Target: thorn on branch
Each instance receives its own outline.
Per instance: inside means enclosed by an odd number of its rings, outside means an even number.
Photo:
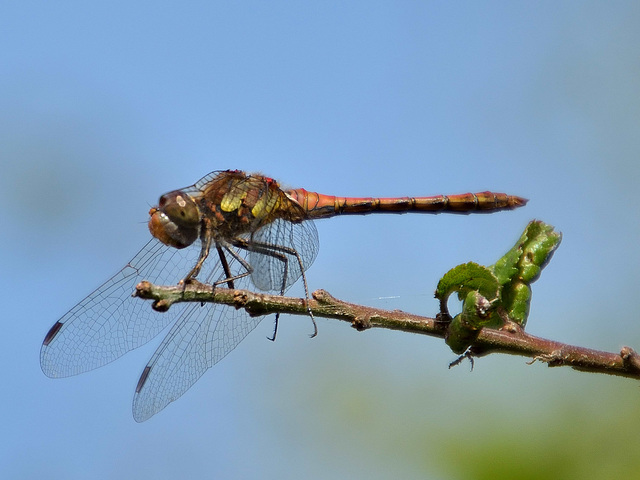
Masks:
[[[537,355],[530,361],[526,364],[531,365],[537,361],[546,363],[549,367],[553,367],[565,365],[566,358],[562,349],[558,349],[548,354],[543,354]]]
[[[332,296],[325,290],[321,289],[312,292],[312,295],[313,299],[314,299],[320,303],[324,304],[335,303],[336,299]]]
[[[511,334],[522,333],[524,333],[524,329],[518,324],[512,321],[507,317],[502,327],[500,327],[500,330],[505,331]]]
[[[640,355],[634,350],[628,346],[624,346],[621,350],[620,356],[622,357],[624,363],[627,367],[635,370],[640,372]]]
[[[236,290],[234,293],[233,297],[234,305],[236,309],[245,308],[247,304],[248,300],[248,297],[245,292]]]
[[[157,300],[152,303],[152,309],[158,312],[163,313],[168,311],[172,303],[169,300],[165,299],[160,299],[162,300]]]
[[[367,316],[358,315],[353,318],[351,326],[354,328],[358,331],[363,331],[368,329],[372,327],[370,319],[370,318],[371,317]]]

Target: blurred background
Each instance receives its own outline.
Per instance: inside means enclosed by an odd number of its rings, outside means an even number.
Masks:
[[[3,306],[0,358],[3,362],[0,443],[0,470],[5,478],[286,478],[425,478],[436,479],[628,477],[640,467],[640,392],[636,381],[526,363],[526,358],[494,355],[448,370],[456,356],[439,339],[383,330],[356,333],[347,323],[318,319],[319,335],[310,340],[311,322],[305,317],[282,317],[277,342],[266,341],[274,325],[269,318],[179,400],[143,425],[133,422],[130,403],[138,377],[160,338],[101,369],[64,380],[50,380],[39,369],[39,349],[45,333],[60,316],[125,264],[148,239],[147,210],[163,192],[190,185],[212,170],[235,168],[262,172],[288,185],[339,195],[413,196],[492,189],[530,198],[526,209],[486,216],[371,216],[319,220],[320,254],[307,275],[310,289],[323,288],[345,300],[432,316],[438,309],[432,293],[441,274],[467,260],[490,265],[514,243],[529,220],[537,218],[555,226],[565,238],[535,288],[528,330],[535,335],[613,352],[625,345],[640,348],[637,295],[640,261],[637,186],[640,182],[640,5],[636,2],[493,2],[483,5],[472,2],[59,2],[4,2],[0,8],[0,289]],[[299,284],[288,292],[300,296]]]

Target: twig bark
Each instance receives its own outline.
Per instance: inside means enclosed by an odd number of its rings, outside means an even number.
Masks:
[[[257,293],[246,290],[233,290],[202,284],[194,280],[186,285],[170,286],[159,286],[143,281],[137,286],[134,295],[140,298],[154,301],[152,307],[158,311],[167,311],[173,303],[188,302],[206,302],[219,303],[245,309],[251,317],[277,313],[284,313],[298,315],[308,315],[308,307],[316,317],[331,318],[349,322],[353,327],[360,331],[370,328],[384,328],[445,338],[447,324],[434,318],[415,315],[396,310],[388,311],[345,302],[335,298],[322,289],[312,293],[313,299],[307,303],[304,299]],[[517,355],[532,358],[531,362],[540,361],[551,367],[568,366],[581,371],[614,375],[640,379],[640,355],[629,347],[623,347],[620,353],[604,352],[545,339],[528,334],[517,324],[509,322],[500,330],[484,328],[466,355],[473,357],[478,357],[494,353]]]

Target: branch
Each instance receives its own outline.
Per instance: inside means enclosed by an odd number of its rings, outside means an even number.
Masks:
[[[245,309],[250,316],[258,316],[276,313],[283,313],[308,316],[310,310],[314,316],[348,321],[356,330],[361,331],[371,328],[383,328],[427,335],[440,338],[446,338],[448,323],[439,319],[414,315],[397,310],[389,311],[348,303],[335,298],[322,289],[312,293],[313,299],[308,302],[303,299],[257,293],[245,290],[234,290],[206,285],[192,280],[187,285],[169,286],[158,286],[144,280],[137,286],[134,295],[140,298],[154,301],[152,308],[158,311],[167,311],[174,303],[189,302],[201,302],[219,303]],[[498,329],[482,327],[465,356],[479,357],[494,353],[512,354],[532,358],[531,364],[536,361],[546,362],[549,367],[568,366],[581,371],[607,374],[640,379],[640,355],[628,347],[623,347],[620,353],[609,353],[540,338],[526,333],[519,323],[507,321]]]

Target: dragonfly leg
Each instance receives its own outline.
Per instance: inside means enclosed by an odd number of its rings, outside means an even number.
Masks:
[[[219,253],[226,278],[215,282],[213,287],[226,283],[229,288],[234,288],[234,281],[252,274],[253,272],[253,267],[244,259],[240,256],[232,249],[225,245],[224,244],[224,249],[236,260],[240,263],[245,270],[245,272],[236,275],[232,275],[227,261],[222,248],[218,247],[218,253]]]
[[[252,251],[273,257],[280,260],[284,263],[284,272],[281,286],[280,295],[283,295],[286,289],[289,264],[289,258],[285,255],[291,255],[295,257],[299,266],[305,292],[305,301],[308,313],[313,323],[314,331],[310,336],[312,338],[316,336],[318,332],[317,325],[309,304],[310,299],[304,266],[300,255],[295,249],[287,247],[258,242],[251,242],[245,246],[237,244],[241,248],[247,248]],[[277,322],[280,314],[276,314],[276,324],[274,330],[274,335],[270,339],[275,340],[275,335],[277,331]]]
[[[219,243],[216,243],[216,247],[226,279],[227,284],[229,289],[234,289],[234,282],[231,278],[231,273],[229,265],[223,250]],[[216,286],[218,282],[215,283],[214,286]]]
[[[202,243],[201,251],[197,262],[190,272],[187,275],[182,282],[186,285],[190,280],[195,278],[199,273],[205,261],[208,256],[211,245],[212,240],[211,235],[205,235],[204,241]]]
[[[243,239],[238,239],[234,243],[237,247],[270,256],[283,262],[284,266],[284,271],[283,280],[280,291],[280,295],[283,295],[286,288],[286,280],[288,273],[288,258],[284,255],[276,252],[270,249],[264,244],[253,243],[249,244],[250,243]],[[277,333],[280,313],[278,312],[275,317],[274,330],[272,336],[266,338],[271,341],[275,341]],[[258,248],[254,247],[258,246]]]

